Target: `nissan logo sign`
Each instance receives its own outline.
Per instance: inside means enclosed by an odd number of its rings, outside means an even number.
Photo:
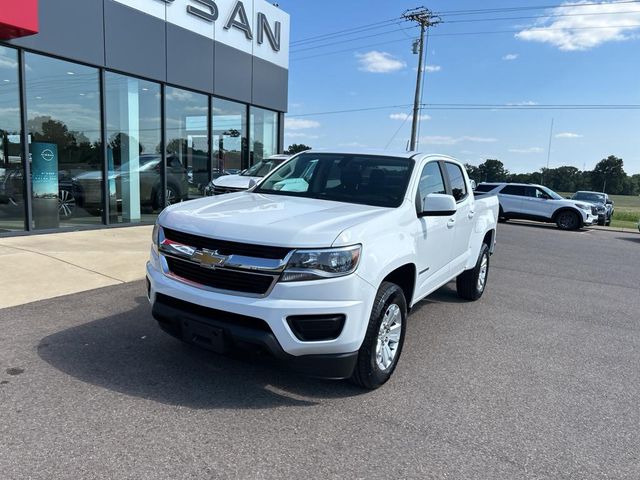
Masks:
[[[56,157],[51,149],[44,149],[41,153],[41,158],[47,162],[53,161],[52,160]]]
[[[275,52],[281,51],[282,22],[276,21],[271,24],[264,13],[258,12],[257,17],[256,31],[255,32],[243,1],[236,1],[232,10],[222,18],[225,30],[237,29],[244,33],[247,40],[251,41],[255,38],[258,44],[263,44],[266,40]],[[181,0],[192,4],[186,5],[186,12],[205,21],[213,23],[219,20],[221,13],[217,3],[213,0]],[[168,5],[172,5],[176,4],[176,0],[153,0],[162,2]]]

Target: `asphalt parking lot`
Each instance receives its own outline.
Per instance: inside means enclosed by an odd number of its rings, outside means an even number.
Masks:
[[[103,478],[363,478],[540,479],[640,479],[640,235],[596,231],[562,232],[553,227],[501,224],[487,292],[478,304],[459,302],[451,284],[421,303],[412,314],[402,359],[393,380],[378,391],[365,393],[345,382],[318,381],[278,370],[266,359],[221,357],[183,345],[159,331],[151,318],[142,281],[0,310],[0,477],[4,479]]]

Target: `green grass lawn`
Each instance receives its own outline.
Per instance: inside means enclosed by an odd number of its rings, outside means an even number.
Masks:
[[[640,218],[640,196],[611,195],[609,196],[614,202],[614,215],[611,227],[636,229]],[[571,196],[571,193],[561,193],[562,196]]]

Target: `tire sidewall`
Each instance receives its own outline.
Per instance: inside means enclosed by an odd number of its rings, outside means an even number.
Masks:
[[[369,326],[363,347],[365,350],[367,365],[366,369],[369,373],[368,383],[378,387],[388,381],[397,366],[402,353],[405,337],[407,325],[407,307],[405,298],[402,289],[395,284],[387,283],[383,283],[380,289],[386,289],[373,307]],[[402,324],[400,338],[396,355],[390,367],[383,371],[378,367],[376,360],[376,345],[378,333],[385,314],[388,307],[393,303],[397,304],[401,310]]]
[[[488,245],[483,242],[480,252],[475,269],[475,298],[478,299],[481,297],[486,289],[490,271],[490,258],[491,258]],[[486,257],[487,261],[487,271],[485,281],[482,290],[478,290],[478,282],[482,263],[482,259]]]

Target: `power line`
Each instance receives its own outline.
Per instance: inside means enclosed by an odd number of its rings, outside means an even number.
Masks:
[[[508,7],[488,9],[454,10],[448,11],[442,11],[436,12],[442,17],[466,15],[470,15],[490,13],[496,13],[520,11],[549,9],[570,8],[578,8],[603,5],[603,2],[586,2],[582,3],[570,3],[550,5],[527,6],[513,7]],[[636,4],[640,3],[640,0],[625,0],[612,3],[617,5],[632,4]]]
[[[430,110],[533,110],[640,110],[640,104],[548,104],[526,105],[490,104],[473,104],[457,103],[453,104],[437,103],[423,103],[420,108]],[[407,108],[412,104],[402,104],[400,105],[395,105],[368,107],[331,111],[318,112],[290,115],[286,115],[289,117],[301,117],[318,116],[371,111],[378,110]]]
[[[323,39],[326,37],[338,36],[343,35],[347,35],[360,32],[377,28],[381,28],[397,21],[402,20],[400,17],[395,17],[397,18],[390,19],[361,26],[327,33],[305,38],[291,42],[292,46],[306,43],[316,41],[319,39]]]
[[[554,14],[530,16],[508,17],[485,18],[479,19],[445,20],[442,22],[447,24],[464,23],[491,22],[494,21],[515,20],[538,19],[559,18],[563,17],[586,16],[612,15],[617,14],[634,14],[632,13],[640,14],[640,10],[631,10],[627,11],[605,12],[578,13],[566,14]]]
[[[497,34],[508,34],[517,33],[525,30],[530,27],[536,31],[565,31],[598,29],[621,28],[639,28],[640,24],[629,24],[625,25],[596,26],[586,27],[564,27],[558,28],[536,27],[535,26],[523,28],[487,31],[463,32],[439,33],[429,34],[433,37],[446,37],[484,35]],[[359,51],[359,49],[395,43],[403,42],[407,39],[393,39],[386,42],[381,42],[373,44],[364,45],[353,48],[321,53],[309,56],[290,59],[293,61],[305,60],[334,54]]]
[[[291,50],[292,54],[304,51],[313,50],[346,43],[348,42],[360,40],[395,33],[399,31],[414,30],[415,26],[410,27],[391,30],[386,32],[380,32],[350,39],[346,39],[320,45],[315,45],[297,49],[295,48]]]

